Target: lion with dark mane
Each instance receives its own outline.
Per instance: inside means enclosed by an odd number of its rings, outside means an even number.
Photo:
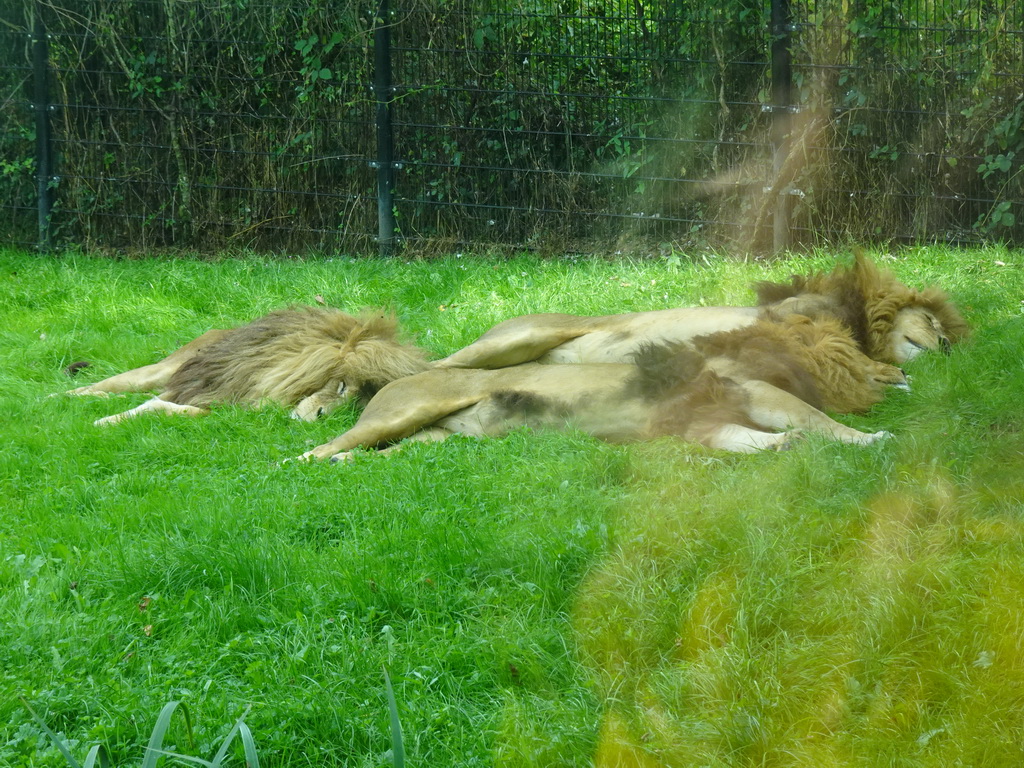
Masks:
[[[889,271],[880,269],[859,251],[851,267],[837,266],[832,272],[793,277],[789,283],[762,282],[755,285],[761,307],[693,307],[590,317],[551,313],[521,316],[499,323],[470,345],[435,363],[439,367],[464,368],[497,368],[526,362],[565,363],[627,362],[643,344],[686,341],[702,335],[750,326],[769,311],[774,318],[796,315],[837,319],[849,329],[862,352],[879,361],[902,365],[924,350],[947,350],[967,333],[967,324],[945,294],[937,288],[912,289],[897,280]]]
[[[377,311],[366,311],[358,318],[336,309],[300,306],[276,311],[234,329],[209,331],[160,361],[68,392],[77,395],[101,395],[137,391],[158,390],[161,394],[135,408],[97,421],[97,425],[111,424],[151,411],[192,415],[204,414],[213,404],[226,403],[256,407],[271,402],[294,408],[293,417],[312,420],[327,413],[350,396],[368,400],[375,392],[393,380],[426,370],[430,365],[421,349],[399,341],[396,318]]]
[[[865,356],[848,330],[839,321],[793,316],[776,320],[758,320],[740,329],[704,335],[689,341],[640,345],[631,363],[597,363],[570,365],[521,364],[497,369],[438,368],[392,382],[372,398],[354,426],[339,437],[304,454],[302,459],[348,459],[355,448],[384,448],[401,440],[440,441],[455,433],[477,436],[497,436],[519,427],[558,429],[574,428],[610,442],[629,442],[672,436],[726,451],[748,452],[785,445],[801,430],[818,432],[845,443],[870,444],[887,433],[863,433],[833,420],[821,409],[863,411],[881,399],[888,386],[907,386],[901,369]]]

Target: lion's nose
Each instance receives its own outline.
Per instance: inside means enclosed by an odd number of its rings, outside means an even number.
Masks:
[[[948,338],[944,337],[940,337],[940,346],[943,353],[947,355],[951,354],[951,349],[952,345]]]

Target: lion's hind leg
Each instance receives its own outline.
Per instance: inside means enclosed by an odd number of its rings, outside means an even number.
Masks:
[[[87,395],[103,397],[130,392],[163,391],[178,368],[186,362],[196,356],[202,349],[223,338],[230,331],[218,329],[213,329],[186,344],[158,362],[130,370],[107,378],[98,382],[69,390],[63,393],[69,395]]]
[[[551,313],[518,317],[499,323],[469,345],[434,363],[435,368],[459,368],[496,369],[534,361],[553,349],[592,330],[589,319],[570,315]]]
[[[99,382],[65,391],[66,395],[108,397],[113,394],[121,394],[131,392],[141,392],[164,389],[179,364],[169,365],[166,360],[115,375]]]
[[[138,406],[126,411],[99,419],[94,422],[94,426],[109,426],[131,418],[135,418],[144,413],[151,412],[190,416],[197,416],[204,415],[208,412],[204,409],[189,405],[184,405],[164,400],[159,397],[155,397]]]
[[[330,442],[318,446],[300,455],[299,460],[313,460],[332,459],[337,456],[341,460],[347,460],[355,448],[380,448],[407,438],[414,438],[418,435],[433,431],[429,428],[422,428],[430,424],[430,420],[417,420],[413,414],[401,413],[376,414],[365,411],[353,427]],[[433,439],[425,436],[425,440]]]

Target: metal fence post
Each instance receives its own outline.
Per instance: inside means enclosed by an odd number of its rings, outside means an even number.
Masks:
[[[34,15],[32,37],[32,54],[34,87],[33,108],[35,112],[36,138],[36,166],[38,221],[38,249],[42,252],[48,251],[51,245],[51,231],[50,226],[52,207],[51,182],[52,170],[52,151],[49,112],[51,108],[48,91],[48,50],[46,29],[42,14],[43,2],[36,2],[34,6]]]
[[[380,255],[389,255],[393,250],[396,238],[394,207],[395,170],[391,116],[391,109],[393,97],[390,38],[390,16],[388,0],[381,0],[377,11],[374,38],[374,90],[376,106],[378,213],[378,240]]]
[[[792,112],[791,105],[792,93],[791,40],[792,20],[789,0],[771,0],[771,75],[773,168],[772,191],[776,198],[775,212],[773,219],[773,249],[776,253],[786,250],[790,243],[790,210],[792,202],[789,185],[782,183],[781,175],[790,149],[789,133],[792,127]]]

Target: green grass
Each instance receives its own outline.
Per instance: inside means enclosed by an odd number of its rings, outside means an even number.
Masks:
[[[0,472],[0,766],[62,766],[64,758],[18,700],[23,696],[79,757],[102,742],[116,765],[140,765],[153,724],[169,700],[187,702],[196,748],[174,724],[163,741],[166,750],[209,757],[244,712],[264,766],[378,766],[392,764],[391,711],[382,669],[390,672],[409,766],[846,766],[1007,766],[1024,762],[1024,256],[1011,250],[902,250],[889,265],[909,284],[939,283],[953,295],[977,331],[949,357],[930,355],[907,366],[915,387],[846,422],[896,433],[891,441],[864,449],[810,439],[785,454],[726,455],[668,441],[614,448],[577,434],[514,434],[505,439],[414,446],[390,458],[363,456],[349,466],[276,464],[342,432],[356,415],[344,410],[317,424],[294,423],[283,410],[219,409],[205,419],[145,418],[99,431],[91,421],[146,398],[50,398],[46,395],[152,361],[211,327],[236,324],[284,304],[323,301],[346,309],[390,305],[432,354],[446,355],[508,315],[540,311],[603,313],[703,303],[750,303],[750,281],[830,266],[834,253],[763,265],[708,258],[698,262],[447,258],[433,261],[321,260],[113,261],[78,255],[49,258],[0,251],[0,390],[5,436]],[[62,368],[81,358],[93,363],[72,382]]]

